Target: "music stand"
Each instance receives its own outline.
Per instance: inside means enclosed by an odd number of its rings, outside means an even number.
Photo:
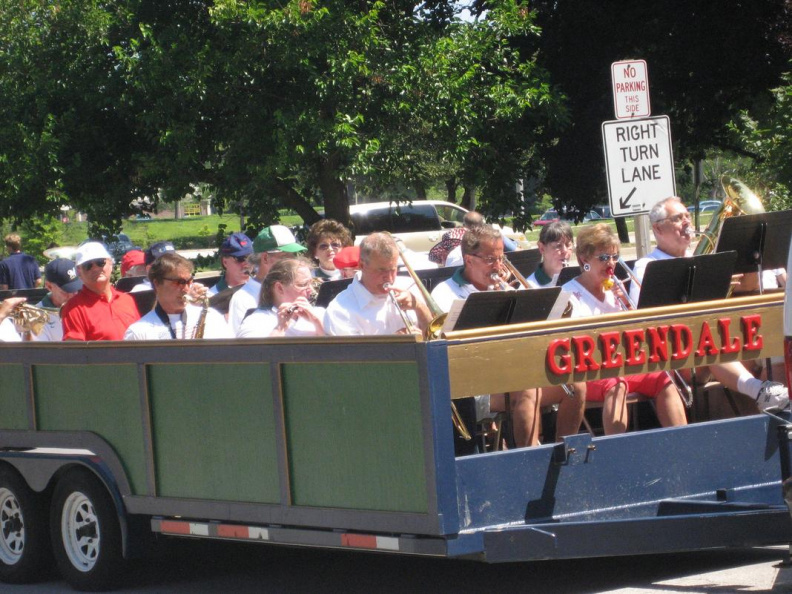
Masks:
[[[347,288],[353,279],[351,277],[346,279],[342,279],[330,281],[326,281],[321,284],[316,301],[316,306],[321,307],[327,307],[332,300],[341,292]]]
[[[649,262],[644,273],[637,309],[684,303],[691,303],[725,298],[727,296],[737,256],[735,251],[713,254],[653,261]]]
[[[538,267],[541,261],[541,255],[537,247],[533,249],[519,250],[505,254],[511,264],[526,278],[533,274]]]
[[[426,289],[430,292],[438,285],[452,276],[460,267],[445,267],[424,269],[416,270],[415,272]],[[405,269],[404,271],[400,270],[398,274],[401,276],[409,276],[409,273]]]
[[[792,211],[785,211],[732,217],[725,219],[717,244],[716,252],[723,252],[733,250],[738,254],[734,269],[735,273],[760,272],[764,269],[786,268],[790,242],[790,229],[792,229]]]
[[[476,328],[546,320],[556,302],[561,291],[561,287],[551,287],[539,289],[512,291],[493,291],[472,293],[465,301],[452,330],[464,330]]]

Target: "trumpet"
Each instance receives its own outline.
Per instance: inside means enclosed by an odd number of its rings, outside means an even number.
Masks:
[[[624,311],[631,311],[637,309],[636,305],[630,297],[629,293],[621,280],[616,276],[614,271],[607,280],[603,282],[603,287],[608,290],[618,289],[620,295],[616,295],[616,300],[620,307]],[[691,408],[693,404],[693,394],[691,388],[677,370],[673,370],[673,372],[665,371],[677,390],[681,399],[687,408]],[[620,257],[617,262],[628,274],[633,282],[640,288],[640,284],[637,278],[627,264]]]
[[[27,303],[20,303],[10,312],[10,316],[14,323],[21,333],[31,333],[38,336],[48,322],[51,313],[57,314],[60,310],[56,308],[43,308],[31,305]]]
[[[498,272],[492,272],[489,279],[493,282],[488,286],[488,291],[499,290],[512,290],[512,288],[501,276]]]

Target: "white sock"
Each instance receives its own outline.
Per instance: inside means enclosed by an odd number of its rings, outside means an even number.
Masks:
[[[750,396],[755,400],[759,395],[763,382],[760,380],[755,378],[751,373],[746,371],[738,377],[737,385],[738,391],[742,393]]]

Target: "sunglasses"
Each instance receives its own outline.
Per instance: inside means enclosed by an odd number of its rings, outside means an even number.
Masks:
[[[96,260],[91,260],[80,265],[83,271],[89,271],[95,266],[102,268],[106,265],[108,259],[94,259]]]
[[[334,242],[330,243],[322,243],[317,246],[319,250],[325,251],[331,248],[337,251],[341,249],[342,245],[340,242]]]
[[[247,256],[231,256],[237,263],[242,264],[246,262],[248,258]]]
[[[185,287],[193,283],[193,276],[187,279],[179,278],[163,277],[163,279],[174,283],[180,286]]]
[[[619,259],[619,254],[610,254],[604,253],[599,255],[598,254],[597,259],[601,262],[606,263],[612,260],[612,261],[617,262]]]

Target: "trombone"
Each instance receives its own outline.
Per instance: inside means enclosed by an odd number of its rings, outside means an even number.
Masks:
[[[395,242],[402,262],[415,284],[419,289],[432,315],[432,319],[424,332],[424,339],[429,340],[439,338],[447,313],[442,311],[407,260],[403,251],[403,247],[399,242]],[[470,441],[472,437],[463,420],[453,400],[451,402],[452,424],[465,441]],[[408,316],[399,305],[394,294],[390,289],[392,285],[388,283],[384,286],[402,318],[408,331],[413,332],[414,326]]]
[[[673,370],[673,374],[669,371],[665,371],[678,391],[681,398],[687,408],[691,408],[693,404],[693,394],[691,388],[677,370]],[[626,301],[616,296],[616,300],[620,307],[625,311],[637,310],[637,306],[630,296],[623,282],[616,276],[615,271],[611,278],[612,283],[616,285]],[[620,256],[616,262],[627,274],[640,291],[641,285],[634,273]]]

